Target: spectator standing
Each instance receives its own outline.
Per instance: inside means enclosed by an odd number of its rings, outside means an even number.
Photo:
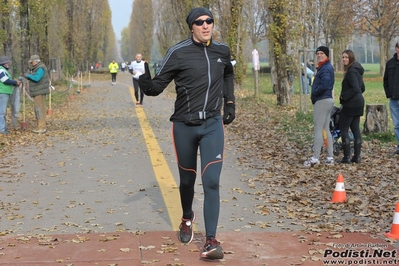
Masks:
[[[307,64],[306,69],[306,74],[304,69],[305,67],[303,62],[301,65],[301,71],[302,93],[306,95],[309,94],[309,89],[311,85],[311,80],[314,74],[314,72],[309,68],[309,64]]]
[[[140,89],[139,80],[139,76],[145,73],[144,63],[146,62],[142,59],[142,54],[138,53],[135,55],[136,60],[132,61],[130,67],[133,76],[133,85],[135,93],[136,103],[137,106],[141,106],[143,103],[144,94],[142,90]]]
[[[192,209],[195,183],[197,172],[197,152],[199,147],[201,162],[201,169],[200,173],[204,192],[204,216],[206,240],[200,257],[204,259],[222,259],[224,255],[223,250],[216,238],[216,233],[220,209],[219,183],[223,160],[224,144],[224,126],[232,122],[235,118],[234,75],[233,66],[230,61],[230,51],[227,45],[214,41],[212,37],[214,22],[212,13],[204,7],[199,7],[191,10],[186,19],[192,37],[171,47],[167,52],[156,76],[151,80],[148,64],[145,64],[145,74],[139,77],[140,86],[147,95],[156,96],[162,92],[173,79],[176,86],[176,98],[174,112],[170,119],[173,124],[172,131],[180,177],[179,189],[182,207],[182,218],[180,226],[179,240],[184,243],[190,243],[194,236],[192,225],[195,220],[195,213]],[[224,107],[223,118],[220,110]]]
[[[340,115],[339,126],[341,134],[344,157],[338,162],[347,164],[353,162],[360,163],[360,156],[362,139],[360,129],[360,118],[363,114],[364,110],[364,99],[362,94],[365,90],[365,86],[363,80],[364,69],[359,62],[355,61],[355,53],[351,50],[344,50],[342,54],[342,59],[344,67],[344,77],[342,83],[342,87],[340,95],[340,101],[342,108]],[[351,149],[349,133],[349,127],[354,136],[354,156],[350,158]]]
[[[313,74],[309,79],[308,77],[309,81],[308,79],[309,83],[309,86],[310,90],[313,83],[314,73],[315,75],[316,70],[315,66],[314,61],[313,59],[310,59],[308,65],[307,63],[307,67],[313,72]]]
[[[311,58],[307,64],[307,66],[311,71],[315,72],[315,66],[313,58],[312,60]]]
[[[313,117],[314,125],[314,135],[313,156],[304,162],[304,166],[309,167],[320,163],[319,159],[323,142],[323,129],[326,131],[328,144],[327,151],[327,157],[325,163],[327,165],[334,165],[333,150],[333,144],[332,137],[329,126],[330,122],[331,112],[334,105],[334,102],[332,93],[334,85],[334,70],[329,59],[329,48],[325,46],[321,46],[316,49],[316,55],[318,63],[316,75],[315,75],[311,93],[311,99],[314,106],[314,113]]]
[[[114,59],[109,65],[108,67],[111,75],[111,84],[114,85],[116,84],[116,78],[119,67],[119,66]]]
[[[29,82],[29,95],[33,98],[34,102],[34,111],[37,123],[37,128],[31,131],[38,134],[47,132],[46,123],[46,95],[49,94],[49,89],[50,85],[48,69],[47,68],[38,55],[31,55],[29,62],[30,73],[26,73],[25,76]]]
[[[399,154],[399,42],[397,42],[395,46],[396,53],[394,54],[392,58],[387,61],[384,74],[383,81],[383,85],[386,97],[389,99],[389,102],[391,117],[393,121],[395,135],[398,142],[397,148],[396,149],[395,154]]]
[[[6,125],[6,119],[8,102],[13,92],[14,86],[19,86],[22,82],[18,80],[13,80],[10,73],[8,72],[10,64],[10,61],[7,56],[0,56],[0,82],[1,80],[0,87],[0,134],[9,134]],[[12,119],[16,119],[15,117],[15,113]],[[17,122],[13,120],[13,124]]]

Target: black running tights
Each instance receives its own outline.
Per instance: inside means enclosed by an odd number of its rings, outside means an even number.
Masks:
[[[202,125],[196,126],[188,126],[181,122],[173,122],[173,137],[180,178],[180,183],[179,188],[183,213],[183,218],[191,218],[192,214],[192,207],[197,170],[197,163],[198,147],[200,152],[202,185],[204,192],[204,199],[203,212],[205,224],[206,237],[216,237],[216,232],[220,209],[219,181],[222,167],[224,143],[224,134],[222,118],[218,116],[206,120]]]

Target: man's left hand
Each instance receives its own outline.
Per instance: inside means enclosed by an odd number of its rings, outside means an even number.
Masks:
[[[227,103],[224,108],[224,110],[223,121],[225,125],[230,124],[235,118],[235,104],[233,103]]]

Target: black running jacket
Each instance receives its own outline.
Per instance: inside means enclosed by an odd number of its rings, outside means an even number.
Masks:
[[[235,102],[234,89],[234,73],[232,63],[231,65],[230,51],[227,45],[222,43],[211,40],[209,44],[197,43],[191,38],[179,43],[171,47],[167,52],[161,64],[158,72],[152,80],[152,89],[150,95],[153,96],[159,95],[168,85],[173,79],[175,83],[176,97],[174,112],[170,118],[171,121],[185,121],[191,117],[198,118],[199,113],[205,114],[207,119],[221,114],[221,107],[228,101]]]

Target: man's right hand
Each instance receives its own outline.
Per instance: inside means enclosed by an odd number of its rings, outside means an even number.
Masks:
[[[147,62],[144,63],[145,71],[142,75],[139,76],[139,85],[141,90],[147,95],[151,95],[152,89],[153,88],[151,76],[148,64]]]

